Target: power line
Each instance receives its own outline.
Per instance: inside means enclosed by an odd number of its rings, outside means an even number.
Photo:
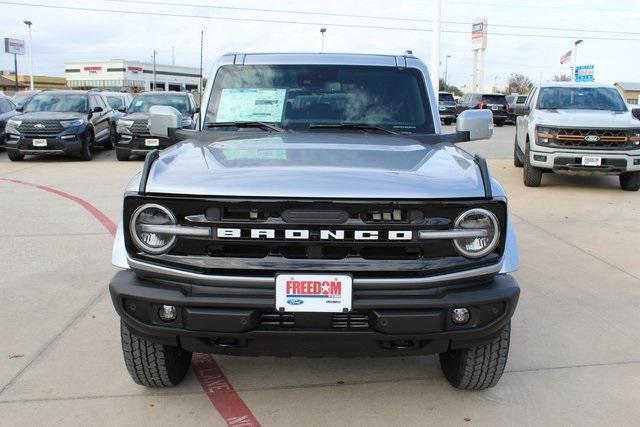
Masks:
[[[110,2],[119,3],[153,5],[176,7],[188,7],[208,9],[214,9],[238,11],[262,12],[320,16],[341,17],[362,19],[383,20],[430,23],[434,20],[428,19],[397,17],[388,17],[373,15],[351,14],[308,11],[244,7],[230,6],[219,6],[198,4],[137,0],[103,0]],[[609,34],[621,34],[640,35],[640,32],[628,31],[588,29],[582,28],[550,27],[545,27],[521,25],[501,24],[496,24],[492,23],[490,27],[506,28],[527,29],[561,31],[570,31]],[[445,24],[471,26],[472,22],[441,20]]]
[[[395,27],[376,25],[352,24],[344,24],[323,22],[301,21],[295,21],[271,19],[227,17],[207,15],[200,15],[154,12],[110,9],[86,8],[82,7],[27,3],[8,1],[0,1],[1,4],[40,8],[63,10],[69,10],[87,12],[93,12],[116,13],[149,16],[157,16],[177,18],[186,18],[220,20],[247,22],[255,22],[300,25],[327,26],[349,28],[388,30],[403,31],[426,32],[431,32],[431,29],[402,27]],[[537,38],[570,39],[579,38],[577,36],[550,35],[540,34],[504,33],[487,32],[489,36],[495,36]],[[640,41],[640,39],[628,38],[584,36],[578,36],[582,39],[588,40],[625,41]],[[442,33],[459,34],[468,35],[469,31],[447,30],[441,30]]]

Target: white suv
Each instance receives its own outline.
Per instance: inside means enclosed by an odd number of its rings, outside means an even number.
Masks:
[[[531,187],[540,186],[543,171],[579,175],[619,175],[622,190],[633,191],[640,189],[640,119],[640,109],[630,110],[615,86],[590,83],[567,83],[551,82],[533,87],[516,121],[516,133],[514,149],[514,164],[518,167],[524,167],[524,184]]]

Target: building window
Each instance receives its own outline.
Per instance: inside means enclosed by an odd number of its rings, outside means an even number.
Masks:
[[[631,99],[627,99],[627,103],[633,105],[637,105],[638,103],[638,98],[629,98]]]

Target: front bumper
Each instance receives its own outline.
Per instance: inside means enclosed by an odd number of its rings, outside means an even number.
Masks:
[[[353,312],[348,314],[312,313],[279,313],[275,311],[275,290],[222,286],[208,286],[162,280],[152,280],[139,277],[131,269],[116,273],[109,287],[115,309],[130,329],[150,340],[169,345],[178,345],[190,351],[235,355],[318,356],[383,356],[439,353],[451,348],[463,348],[483,343],[497,336],[514,313],[519,294],[518,284],[511,275],[502,274],[472,282],[426,289],[402,290],[360,290],[355,286],[353,293]],[[464,307],[470,310],[471,318],[466,325],[458,326],[451,321],[451,308]],[[163,322],[158,316],[159,307],[164,304],[177,306],[178,318],[170,323]]]
[[[640,150],[611,152],[595,150],[573,150],[569,149],[561,150],[556,150],[544,147],[534,146],[530,151],[530,164],[535,167],[546,169],[550,169],[556,172],[563,173],[581,175],[615,175],[623,173],[640,171]],[[582,156],[593,156],[602,158],[602,166],[598,167],[582,166]]]
[[[56,135],[31,135],[27,136],[23,135],[18,136],[14,134],[8,134],[5,143],[5,147],[10,150],[16,150],[23,154],[72,154],[79,153],[82,149],[83,130],[79,130],[77,134],[68,132]],[[33,146],[33,139],[46,139],[46,146]]]
[[[162,150],[176,143],[174,140],[167,138],[157,137],[149,135],[141,135],[121,134],[118,136],[117,147],[120,150],[129,150],[129,154],[134,155],[145,155],[149,152],[156,149]],[[147,146],[147,140],[149,139],[158,140],[158,145],[152,146]]]

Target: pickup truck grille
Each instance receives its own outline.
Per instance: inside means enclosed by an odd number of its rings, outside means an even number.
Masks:
[[[19,132],[24,135],[27,136],[33,135],[37,136],[42,135],[56,135],[62,132],[64,128],[62,126],[58,120],[41,120],[37,121],[23,121],[18,128]]]
[[[565,128],[561,129],[553,129],[552,133],[553,137],[548,145],[565,148],[578,149],[607,149],[618,150],[640,148],[640,146],[634,143],[631,139],[627,129],[607,129],[603,130],[585,129],[572,129]]]
[[[148,120],[135,120],[133,124],[130,128],[130,130],[133,134],[140,135],[150,135],[150,134],[148,126]]]

